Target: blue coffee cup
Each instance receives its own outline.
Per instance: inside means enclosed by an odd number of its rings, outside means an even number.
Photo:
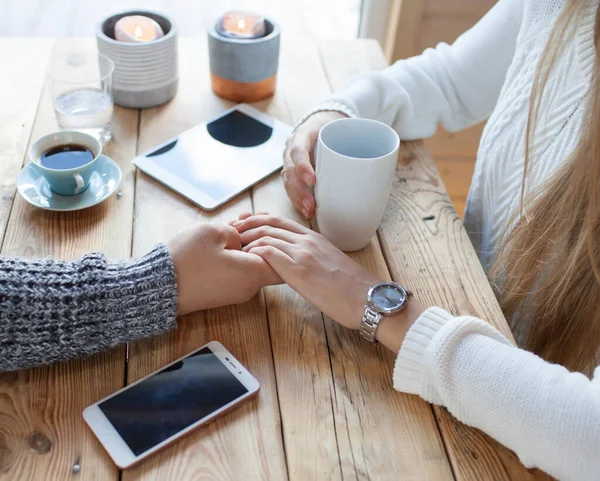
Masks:
[[[39,138],[29,147],[29,157],[32,167],[44,177],[52,191],[58,194],[67,196],[80,194],[89,187],[91,177],[96,168],[97,161],[102,152],[102,145],[98,139],[86,133],[75,131],[59,131]],[[82,146],[89,150],[93,157],[88,163],[71,168],[51,168],[42,164],[41,159],[44,154],[50,150],[65,145],[77,145]]]

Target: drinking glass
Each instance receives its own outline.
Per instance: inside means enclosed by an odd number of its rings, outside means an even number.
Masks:
[[[86,52],[63,53],[53,56],[47,68],[47,86],[52,99],[58,125],[63,130],[75,130],[91,134],[104,144],[108,142],[112,136],[111,127],[111,120],[113,113],[113,103],[112,80],[114,69],[114,63],[107,57],[96,53]]]

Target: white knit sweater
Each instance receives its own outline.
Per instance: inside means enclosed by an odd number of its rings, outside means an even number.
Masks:
[[[499,238],[518,202],[523,169],[524,141],[531,88],[537,62],[553,25],[565,0],[501,0],[479,23],[450,46],[441,44],[417,57],[401,61],[381,72],[365,74],[356,78],[344,89],[319,106],[319,110],[339,110],[348,114],[380,120],[393,126],[404,140],[431,136],[440,122],[448,131],[455,131],[489,118],[482,137],[465,215],[465,225],[486,269]],[[514,451],[526,466],[539,468],[562,480],[600,480],[600,366],[591,382],[586,376],[549,363],[530,353],[513,346],[486,322],[472,317],[455,317],[436,307],[427,310],[409,330],[397,359],[394,374],[394,386],[400,391],[417,394],[428,401],[446,406],[451,413],[465,423],[480,428]],[[550,79],[536,137],[534,162],[529,180],[533,186],[546,180],[565,159],[577,142],[594,63],[594,25],[597,0],[588,0],[586,20],[577,26],[574,38],[560,58]]]

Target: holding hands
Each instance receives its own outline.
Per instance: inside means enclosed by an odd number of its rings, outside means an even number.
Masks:
[[[168,244],[176,271],[179,295],[178,306],[179,315],[198,310],[249,301],[263,286],[278,284],[284,282],[329,317],[345,327],[355,330],[360,329],[369,289],[383,281],[351,259],[323,236],[291,220],[262,213],[255,215],[245,213],[228,226],[201,224],[181,233]],[[288,196],[294,205],[308,218],[315,216],[316,204],[312,189],[316,181],[313,152],[321,128],[328,123],[347,116],[339,112],[326,111],[315,113],[303,122],[287,140],[284,155],[283,180]],[[378,339],[392,350],[398,351],[407,329],[424,308],[415,300],[397,316],[396,322],[384,322],[378,332]]]
[[[241,237],[238,231],[230,226],[206,223],[202,223],[178,233],[167,245],[173,261],[177,278],[178,296],[178,315],[184,315],[194,311],[247,302],[264,286],[282,283],[280,278],[264,259],[255,254],[243,252]]]
[[[291,220],[264,214],[255,215],[243,214],[238,221],[232,222],[232,226],[239,232],[244,251],[264,259],[283,281],[326,315],[345,327],[355,330],[360,328],[366,300],[366,295],[371,287],[382,282],[378,277],[350,258],[321,235]],[[398,352],[405,334],[425,308],[417,299],[411,299],[406,309],[382,322],[377,332],[377,339],[392,351]]]
[[[359,329],[364,307],[366,293],[371,286],[379,282],[377,277],[347,256],[321,235],[291,220],[267,215],[248,216],[243,215],[244,219],[234,222],[233,226],[240,232],[244,251],[264,259],[278,274],[281,279],[321,311],[344,326],[353,329]]]

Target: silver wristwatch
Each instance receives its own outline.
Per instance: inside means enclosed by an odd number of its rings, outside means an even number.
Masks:
[[[378,284],[370,288],[367,294],[367,300],[360,328],[360,333],[363,338],[373,344],[378,344],[375,337],[377,329],[383,317],[395,314],[399,312],[406,307],[408,297],[413,295],[409,290],[398,284],[390,282]]]

